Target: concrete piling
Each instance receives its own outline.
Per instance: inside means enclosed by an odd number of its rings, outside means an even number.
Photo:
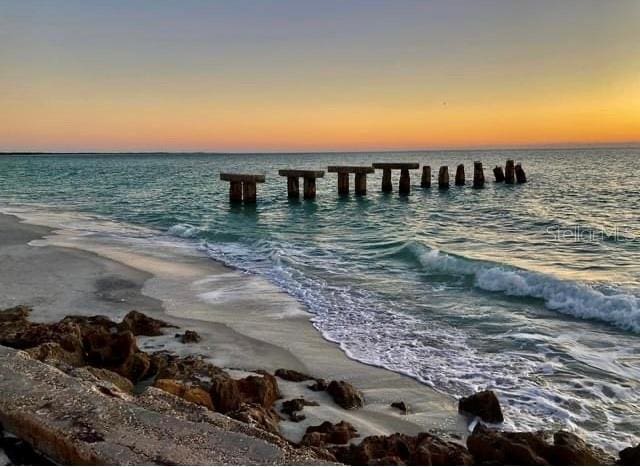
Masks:
[[[324,177],[324,171],[320,170],[290,170],[279,170],[279,175],[283,177],[287,177],[287,181],[288,197],[293,198],[299,198],[299,178],[304,178],[304,199],[315,199],[316,195],[316,179]]]
[[[392,192],[392,174],[391,169],[383,169],[383,173],[381,191],[384,192]]]
[[[431,167],[429,166],[423,166],[421,181],[421,187],[426,188],[430,188],[431,186]]]
[[[463,164],[459,164],[456,169],[455,184],[457,186],[464,186],[465,184],[465,173],[464,166]]]
[[[381,188],[383,192],[392,192],[391,170],[400,170],[401,172],[399,186],[399,192],[402,194],[410,194],[410,175],[409,170],[419,168],[419,163],[373,163],[372,166],[375,169],[383,169],[382,186]]]
[[[526,175],[524,170],[522,167],[521,163],[518,163],[515,167],[515,172],[516,180],[518,184],[526,183],[527,181]]]
[[[246,174],[220,173],[220,180],[229,182],[230,186],[229,191],[229,197],[231,202],[238,202],[243,201],[246,203],[252,203],[256,202],[257,191],[256,186],[257,183],[264,183],[265,179],[265,175]]]
[[[482,162],[478,161],[474,161],[474,171],[473,188],[484,188],[485,180]]]
[[[343,196],[349,194],[349,174],[351,173],[355,174],[355,178],[354,182],[355,186],[355,195],[365,195],[367,191],[367,174],[375,172],[373,168],[369,166],[328,166],[327,171],[331,173],[337,173],[338,177],[338,194]]]
[[[288,197],[291,198],[299,198],[299,178],[297,177],[287,177],[287,183]]]
[[[367,173],[355,173],[355,194],[361,196],[366,195],[367,189]],[[347,179],[348,181],[348,174]]]
[[[448,189],[450,185],[448,166],[441,166],[439,170],[438,181],[439,188],[444,189]]]
[[[496,184],[497,183],[501,183],[505,181],[505,176],[502,167],[498,166],[496,166],[493,170]]]
[[[505,168],[505,183],[508,184],[514,184],[515,180],[515,170],[514,161],[512,160],[507,160]]]

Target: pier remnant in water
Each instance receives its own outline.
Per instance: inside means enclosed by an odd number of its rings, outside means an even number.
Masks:
[[[431,167],[429,166],[423,166],[421,182],[421,187],[426,188],[430,188],[431,186]]]
[[[527,181],[526,175],[523,168],[522,167],[521,163],[518,163],[515,167],[515,172],[516,180],[518,184],[526,183]]]
[[[485,180],[482,162],[478,161],[474,161],[474,171],[473,188],[484,188]]]
[[[514,184],[515,182],[515,170],[514,161],[512,160],[507,160],[505,168],[505,183],[508,184]]]
[[[495,182],[497,183],[501,183],[505,181],[505,176],[502,167],[498,166],[496,166],[493,170],[495,178]]]
[[[291,198],[299,198],[299,178],[302,177],[304,181],[304,199],[314,199],[316,196],[316,178],[323,178],[325,173],[323,170],[279,170],[279,176],[287,177],[288,197]]]
[[[448,189],[449,187],[450,182],[449,175],[448,166],[441,166],[439,170],[438,181],[439,188],[444,189]]]
[[[351,173],[355,174],[355,195],[365,195],[367,190],[367,174],[375,172],[373,168],[369,166],[329,166],[327,170],[329,173],[338,173],[338,195],[349,195],[349,174]]]
[[[383,169],[382,188],[383,192],[392,192],[391,171],[394,170],[400,170],[401,174],[399,184],[399,194],[410,194],[410,177],[409,170],[419,168],[419,163],[373,163],[372,166],[375,169]]]
[[[230,201],[235,202],[243,201],[249,203],[256,203],[256,184],[265,182],[265,175],[246,174],[220,173],[220,180],[230,182],[230,188],[229,193]]]
[[[455,184],[457,186],[464,186],[465,184],[465,175],[464,164],[459,164],[456,169]]]

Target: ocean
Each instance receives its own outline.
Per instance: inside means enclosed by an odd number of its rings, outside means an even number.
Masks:
[[[244,272],[261,275],[305,305],[315,326],[326,339],[336,342],[353,359],[405,374],[456,398],[484,388],[496,390],[504,405],[507,429],[569,429],[606,448],[620,448],[640,442],[640,164],[640,149],[560,149],[337,154],[226,154],[0,155],[0,207],[29,205],[34,209],[78,212],[150,229]],[[397,194],[398,174],[394,174],[394,193],[380,192],[381,171],[369,176],[367,196],[351,196],[339,198],[335,173],[318,180],[316,201],[288,200],[286,179],[277,175],[278,169],[325,169],[329,165],[364,165],[388,161],[418,162],[433,167],[433,188],[420,188],[420,171],[412,171],[412,192],[408,197]],[[266,183],[259,185],[257,205],[230,205],[227,183],[219,180],[220,171],[266,173]],[[523,185],[494,184],[491,169],[509,159],[521,161],[530,181]],[[439,166],[448,165],[452,178],[459,163],[465,163],[468,185],[439,191],[435,178]],[[483,190],[470,187],[474,160],[483,161],[487,183]]]

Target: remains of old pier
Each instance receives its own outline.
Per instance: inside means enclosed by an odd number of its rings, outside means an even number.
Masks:
[[[367,166],[329,166],[327,171],[331,173],[337,173],[338,177],[338,182],[337,186],[339,195],[349,195],[349,174],[355,174],[355,195],[365,195],[367,191],[367,174],[373,173],[374,171],[373,167]]]
[[[464,164],[459,164],[456,169],[455,184],[457,186],[464,186],[465,184],[465,173]]]
[[[431,186],[431,167],[429,166],[423,166],[421,182],[421,187],[426,188],[430,188]]]
[[[256,184],[265,182],[265,175],[248,174],[226,173],[220,173],[220,180],[229,182],[230,184],[229,195],[230,201],[235,202],[256,203]]]
[[[279,170],[279,175],[287,178],[288,198],[299,198],[299,178],[303,178],[304,182],[304,199],[315,199],[316,195],[316,178],[323,178],[325,173],[323,170]]]
[[[517,163],[515,167],[515,172],[516,180],[518,184],[526,183],[527,181],[526,175],[523,168],[522,167],[521,163]]]
[[[473,188],[484,188],[485,180],[482,162],[478,161],[474,161],[474,171]]]
[[[450,180],[449,175],[448,166],[441,166],[439,170],[438,181],[439,188],[444,189],[448,189],[450,185]]]
[[[404,194],[410,194],[410,175],[409,170],[419,168],[419,163],[373,163],[372,166],[375,169],[383,169],[382,186],[382,192],[392,192],[392,182],[391,180],[392,170],[400,170],[401,172],[399,184],[399,193]]]
[[[514,161],[512,160],[507,160],[505,168],[505,183],[508,184],[514,184],[515,182],[515,170]]]
[[[504,172],[501,166],[496,166],[493,170],[495,178],[495,182],[497,183],[501,183],[505,181],[505,177]]]

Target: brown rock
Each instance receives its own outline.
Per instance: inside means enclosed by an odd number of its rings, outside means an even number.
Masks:
[[[386,456],[386,457],[374,459],[369,460],[367,465],[374,466],[386,466],[395,465],[399,466],[406,465],[399,457],[393,456]]]
[[[280,369],[276,369],[275,376],[288,381],[299,382],[305,381],[313,379],[313,378],[303,373],[298,372],[294,370]]]
[[[134,387],[132,382],[127,378],[109,370],[105,369],[90,367],[85,367],[88,371],[96,377],[102,380],[109,382],[113,384],[117,387],[124,392],[131,393]]]
[[[199,356],[191,356],[181,357],[165,352],[157,352],[151,355],[151,363],[152,371],[157,374],[157,378],[166,379],[176,379],[182,381],[190,381],[208,389],[209,385],[206,381],[218,375],[228,376],[223,370],[208,362]]]
[[[544,438],[544,433],[501,432],[490,430],[479,424],[467,441],[467,446],[476,464],[523,465],[549,465],[545,456],[550,446]]]
[[[228,376],[222,375],[217,375],[212,378],[209,394],[216,410],[222,413],[227,413],[238,410],[242,401],[242,396],[239,389],[238,382]]]
[[[438,437],[427,434],[422,434],[411,457],[410,464],[417,465],[471,465],[473,460],[469,451],[459,444],[444,440]]]
[[[116,332],[119,325],[107,317],[102,315],[88,316],[82,316],[70,315],[63,318],[62,323],[76,324],[80,327],[82,334],[90,330],[101,329],[107,332]]]
[[[136,340],[133,334],[127,331],[119,333],[111,333],[101,329],[92,329],[83,334],[83,342],[87,360],[90,365],[98,367],[116,367],[124,364],[137,350]]]
[[[197,343],[201,341],[201,338],[199,334],[195,331],[187,330],[184,334],[180,335],[180,340],[183,344],[192,343]]]
[[[640,465],[640,444],[636,445],[638,446],[632,447],[628,447],[619,452],[619,459],[617,462],[618,465]]]
[[[351,409],[363,407],[363,399],[362,394],[358,391],[350,384],[344,381],[337,381],[333,380],[327,388],[327,392],[331,395],[334,401],[339,405],[345,409]]]
[[[163,328],[170,327],[174,328],[175,327],[166,322],[149,317],[137,311],[133,310],[128,313],[124,318],[122,322],[119,326],[120,330],[132,332],[135,336],[143,335],[141,336],[158,336],[163,334],[161,330]]]
[[[314,401],[308,401],[302,398],[298,398],[294,399],[288,400],[282,403],[282,407],[281,409],[284,414],[292,415],[293,413],[301,411],[306,406],[318,406],[319,404]]]
[[[279,434],[279,424],[280,418],[276,412],[272,409],[269,409],[259,405],[243,403],[237,410],[227,413],[228,416],[235,419],[243,422],[263,429],[269,432]]]
[[[399,410],[404,414],[406,415],[408,412],[408,408],[406,404],[402,401],[398,401],[400,402],[394,402],[389,405],[392,405],[390,406]]]
[[[167,379],[158,379],[154,382],[154,386],[164,391],[177,396],[182,397],[185,391],[184,385],[180,382],[175,380]]]
[[[554,434],[554,445],[548,450],[547,459],[551,465],[613,465],[614,459],[599,448],[589,445],[576,435],[565,431],[559,431]]]
[[[328,387],[328,383],[323,379],[316,379],[314,383],[308,386],[307,387],[311,390],[317,392],[322,391],[326,391]]]
[[[334,424],[328,421],[324,421],[321,425],[308,427],[304,436],[301,442],[302,445],[319,447],[325,444],[346,444],[353,438],[358,437],[357,430],[349,423],[344,421]]]
[[[15,307],[0,310],[0,323],[19,322],[26,323],[29,315],[32,310],[30,306],[20,305]]]
[[[472,395],[468,397],[464,397],[459,400],[458,412],[474,415],[489,423],[500,423],[504,421],[499,401],[494,392],[489,390],[485,390]]]
[[[81,348],[73,352],[70,352],[62,348],[61,345],[55,342],[49,342],[38,345],[39,346],[28,349],[27,353],[33,358],[48,364],[58,367],[66,365],[72,367],[84,366],[84,353]]]
[[[243,399],[243,401],[260,405],[266,408],[271,408],[276,400],[280,397],[279,390],[276,379],[273,375],[265,374],[262,376],[256,376],[252,375],[237,381],[238,387]]]
[[[154,386],[171,394],[175,395],[195,404],[203,406],[213,411],[214,407],[211,397],[206,391],[198,387],[192,387],[175,380],[165,379],[159,379],[155,381]]]

